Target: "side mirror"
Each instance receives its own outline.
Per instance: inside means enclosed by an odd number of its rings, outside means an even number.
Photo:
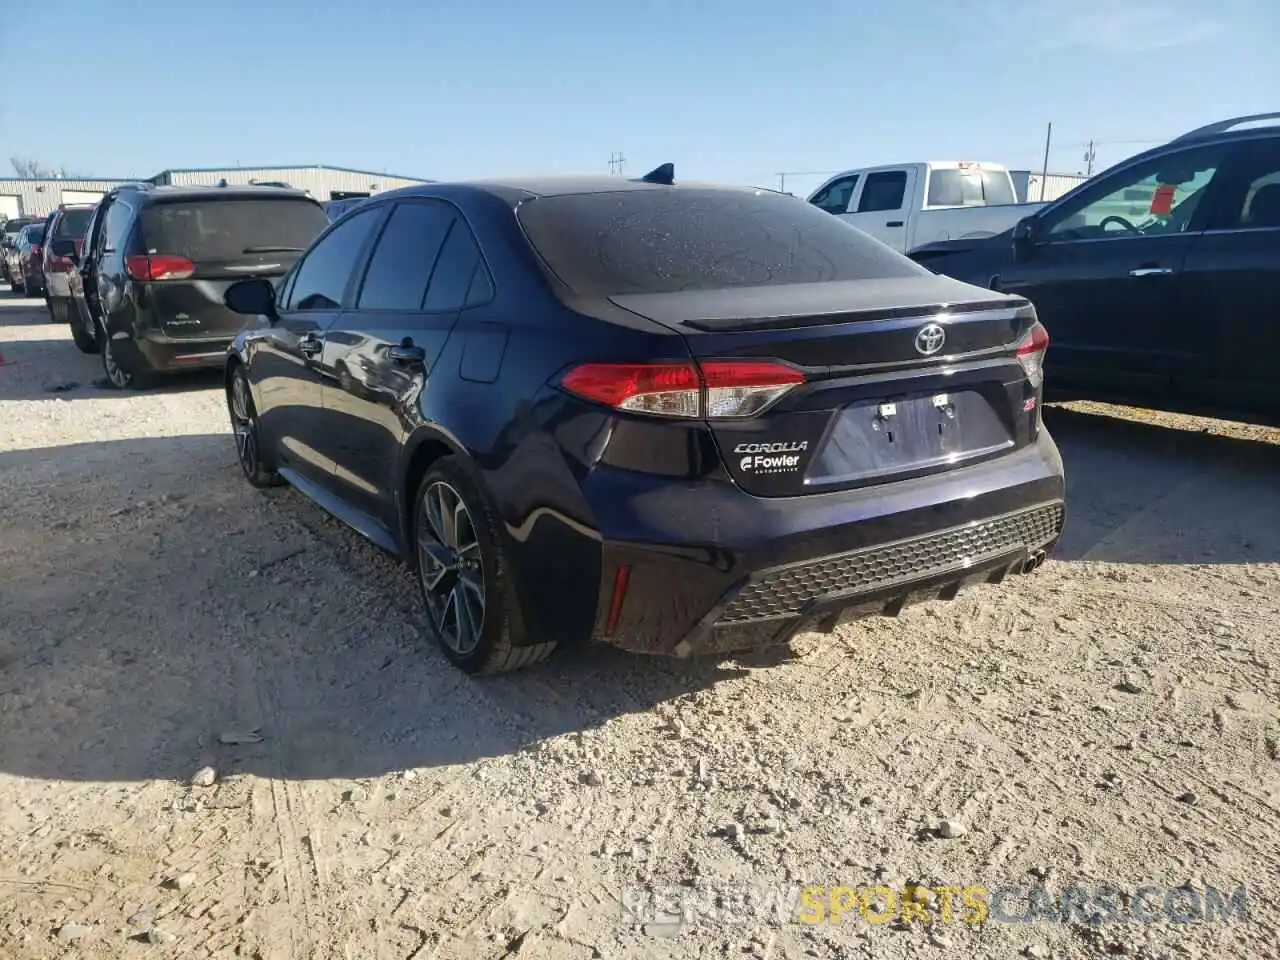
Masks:
[[[1039,221],[1034,217],[1028,217],[1018,221],[1013,230],[1013,242],[1015,259],[1028,259],[1037,242],[1039,231]]]
[[[75,242],[71,239],[57,239],[51,243],[49,249],[53,255],[78,262],[79,258],[77,254]]]
[[[266,316],[274,323],[278,318],[276,307],[274,286],[269,280],[258,278],[251,278],[238,281],[229,286],[223,296],[224,304],[235,313],[253,316]]]

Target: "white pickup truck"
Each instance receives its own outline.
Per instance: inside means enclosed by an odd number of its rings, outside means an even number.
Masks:
[[[825,182],[807,201],[846,221],[904,254],[924,245],[940,241],[994,236],[1014,226],[1016,222],[1044,205],[1040,203],[1018,203],[1009,170],[999,164],[958,161],[935,161],[879,166],[846,171]]]

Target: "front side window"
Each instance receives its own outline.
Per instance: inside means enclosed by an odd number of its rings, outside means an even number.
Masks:
[[[885,171],[867,175],[859,202],[858,212],[897,211],[903,206],[907,181],[906,171]]]
[[[296,311],[321,310],[333,310],[341,307],[344,293],[371,232],[381,217],[384,208],[377,206],[356,214],[337,226],[321,239],[306,255],[297,270],[286,309]]]
[[[1106,179],[1067,206],[1048,214],[1045,240],[1055,242],[1169,235],[1186,231],[1216,176],[1224,153],[1220,147],[1203,147],[1164,155],[1126,169]]]
[[[848,212],[850,202],[859,180],[859,174],[840,178],[829,184],[811,198],[809,202],[820,209],[832,214],[843,214]]]
[[[769,192],[675,187],[543,197],[522,203],[517,215],[526,235],[550,271],[574,292],[585,297],[917,276],[928,272],[838,218],[798,199]]]

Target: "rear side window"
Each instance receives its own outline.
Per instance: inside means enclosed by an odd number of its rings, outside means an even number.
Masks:
[[[253,253],[298,252],[306,249],[329,223],[322,208],[314,202],[298,199],[256,199],[219,199],[160,202],[145,206],[141,217],[143,242],[148,252],[186,257],[193,262],[234,260]]]
[[[868,174],[859,201],[858,212],[895,211],[901,209],[904,200],[907,177],[906,171],[889,171]]]
[[[930,206],[979,206],[1016,203],[1016,199],[1009,176],[1001,172],[967,168],[963,169],[937,169],[930,172],[926,203]]]
[[[554,275],[583,297],[816,282],[917,276],[925,270],[813,204],[771,193],[689,188],[657,188],[539,198],[520,205],[518,216],[529,240]]]
[[[470,303],[480,302],[472,298],[477,295],[477,273],[488,275],[479,250],[468,224],[459,216],[453,224],[435,266],[424,303],[424,309],[428,311],[457,310]]]
[[[56,238],[82,238],[85,234],[92,213],[92,209],[64,211],[57,224],[55,234]]]
[[[382,232],[367,269],[357,304],[359,310],[421,311],[432,271],[455,216],[452,208],[438,202],[405,202],[397,205]]]

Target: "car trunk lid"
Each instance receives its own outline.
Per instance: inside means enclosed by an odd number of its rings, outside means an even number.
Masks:
[[[1026,302],[937,276],[914,277],[613,296],[612,303],[680,332],[696,360],[777,360],[803,372],[805,380],[756,417],[708,419],[730,476],[747,491],[760,496],[791,496],[823,492],[923,475],[999,454],[1029,443],[1038,427],[1038,384],[1019,361],[1018,351],[1035,325],[1034,311]]]

